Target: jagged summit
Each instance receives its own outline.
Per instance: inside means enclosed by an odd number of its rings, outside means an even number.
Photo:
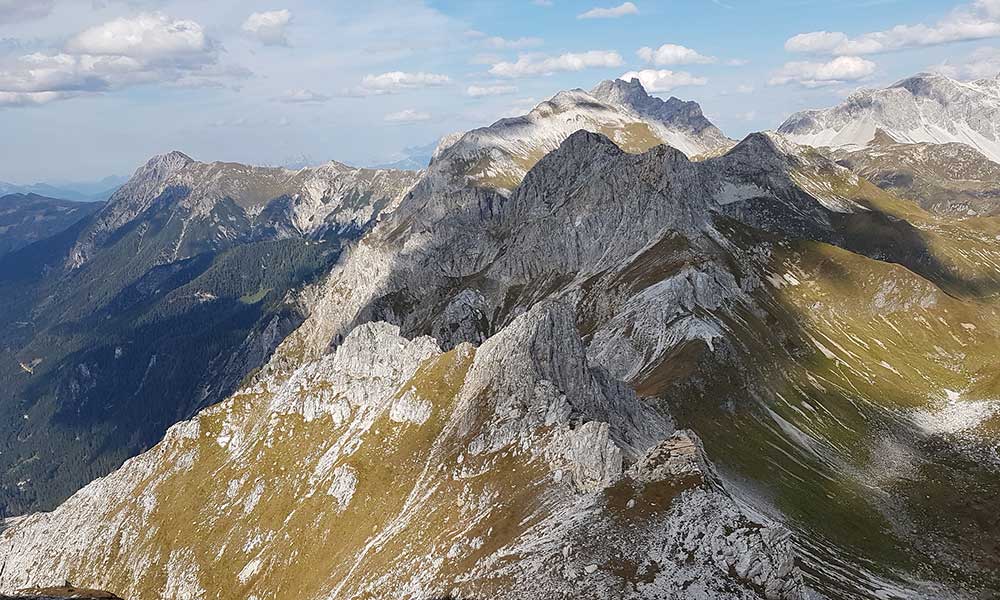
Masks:
[[[173,150],[166,153],[158,155],[154,155],[146,164],[147,167],[154,166],[160,164],[181,164],[183,165],[195,162],[195,160],[185,153],[178,150]]]
[[[726,153],[730,155],[746,154],[755,156],[780,155],[785,155],[794,152],[794,145],[789,143],[787,139],[772,131],[764,131],[760,132],[751,132]]]
[[[546,154],[554,150],[571,134],[582,129],[606,135],[627,152],[638,153],[661,144],[670,145],[690,157],[723,151],[731,147],[732,141],[706,119],[697,103],[672,98],[666,101],[649,96],[638,80],[602,82],[590,92],[580,89],[563,91],[538,105],[526,115],[500,120],[488,127],[473,130],[453,140],[444,141],[435,154],[432,170],[471,178],[483,186],[509,190],[516,186],[531,167]]]
[[[616,79],[602,81],[589,92],[595,97],[604,101],[612,103],[623,103],[630,104],[636,99],[644,99],[650,97],[641,83],[636,77],[630,80]]]
[[[803,111],[792,116],[777,130],[797,143],[819,147],[848,148],[866,146],[873,138],[878,128],[895,140],[906,143],[963,143],[975,148],[993,160],[1000,163],[1000,135],[995,124],[1000,121],[1000,78],[964,82],[936,73],[922,73],[902,80],[884,89],[857,91],[837,106],[827,109]]]
[[[647,92],[638,79],[634,78],[629,81],[619,79],[603,81],[590,92],[592,96],[607,103],[625,107],[648,119],[681,127],[715,138],[719,146],[724,145],[727,138],[705,117],[699,104],[693,101],[684,101],[672,96],[666,100],[652,96]]]

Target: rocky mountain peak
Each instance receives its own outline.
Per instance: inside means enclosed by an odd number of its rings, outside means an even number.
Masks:
[[[1000,119],[1000,91],[995,80],[959,81],[938,73],[920,73],[882,89],[857,91],[837,106],[825,109],[805,111],[792,115],[777,130],[797,143],[816,147],[845,148],[865,147],[874,137],[878,128],[897,141],[903,143],[962,143],[977,149],[994,161],[1000,162],[1000,140],[994,124]]]
[[[622,79],[605,80],[601,82],[591,90],[591,94],[595,97],[607,102],[618,103],[624,103],[630,99],[641,98],[648,98],[649,96],[641,82],[636,78],[627,81]]]
[[[725,156],[731,159],[738,158],[751,163],[755,162],[770,168],[787,165],[790,158],[799,156],[802,152],[796,145],[780,134],[769,132],[754,132],[749,134],[729,151]]]
[[[182,170],[197,162],[193,159],[180,151],[172,151],[165,154],[155,155],[133,173],[132,177],[116,191],[109,200],[109,210],[114,210],[113,205],[132,202],[143,199],[147,199],[149,195],[157,192],[164,182]]]
[[[79,268],[90,259],[97,245],[101,244],[113,231],[128,223],[149,208],[154,201],[162,192],[166,183],[178,173],[197,163],[191,158],[178,150],[153,157],[135,171],[131,178],[114,193],[92,223],[73,247],[66,262],[66,266],[71,269]]]
[[[530,168],[547,153],[556,149],[567,137],[581,129],[603,134],[624,150],[631,153],[641,153],[661,144],[667,144],[690,157],[719,153],[731,147],[733,143],[704,116],[698,104],[671,98],[665,101],[649,95],[639,81],[608,80],[589,91],[576,89],[560,92],[524,115],[500,120],[490,126],[473,130],[458,137],[448,136],[435,152],[431,173],[472,178],[481,186],[510,191],[519,183]]]
[[[592,132],[585,129],[581,129],[569,135],[557,149],[547,155],[539,163],[574,163],[576,167],[583,161],[589,162],[594,161],[607,154],[619,155],[624,152],[606,136],[599,133]]]
[[[184,152],[177,150],[173,150],[163,154],[155,155],[146,163],[146,167],[158,165],[166,165],[164,166],[174,165],[185,166],[196,161]]]
[[[684,127],[698,132],[709,131],[714,137],[718,131],[718,136],[724,137],[704,115],[699,104],[693,101],[684,101],[674,97],[664,100],[650,95],[638,79],[634,78],[627,82],[620,79],[603,81],[591,91],[591,95],[604,102],[631,110],[646,118]]]
[[[177,150],[153,156],[142,166],[137,169],[125,186],[130,185],[134,186],[153,181],[157,182],[164,180],[182,169],[196,162],[193,158]]]

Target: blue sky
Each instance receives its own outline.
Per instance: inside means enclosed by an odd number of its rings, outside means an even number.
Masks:
[[[561,89],[591,86],[633,71],[658,95],[694,99],[727,134],[738,139],[750,131],[775,128],[794,110],[832,105],[857,88],[881,86],[922,70],[940,70],[962,79],[995,76],[1000,69],[1000,0],[757,0],[577,1],[559,0],[346,2],[309,0],[0,0],[0,180],[18,183],[96,179],[113,174],[127,174],[151,155],[178,148],[198,159],[274,164],[336,160],[359,165],[393,161],[404,147],[427,144],[448,133],[491,123],[499,117],[521,114]]]

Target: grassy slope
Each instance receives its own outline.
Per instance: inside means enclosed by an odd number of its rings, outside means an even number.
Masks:
[[[870,216],[848,231],[848,242],[874,254],[871,243],[885,243],[869,224],[905,219],[916,227],[916,238],[891,248],[904,256],[884,256],[922,269],[924,277],[900,265],[867,258],[827,244],[806,241],[777,243],[768,263],[753,267],[767,284],[754,295],[764,313],[738,309],[724,318],[730,334],[729,352],[712,353],[699,341],[678,349],[636,384],[639,392],[663,397],[681,424],[701,433],[711,457],[754,493],[768,498],[816,542],[831,542],[877,573],[906,572],[926,580],[949,581],[975,589],[1000,589],[994,548],[1000,538],[1000,522],[988,506],[1000,491],[995,473],[963,452],[953,436],[930,436],[909,420],[916,410],[939,410],[948,390],[965,391],[962,401],[996,397],[1000,322],[996,292],[1000,254],[995,247],[995,223],[990,219],[974,224],[937,218],[862,183],[861,189],[848,192],[882,216]],[[733,226],[726,233],[742,247],[763,243],[758,234]],[[843,577],[863,582],[862,573],[812,572],[821,586]],[[984,444],[996,443],[988,421],[977,430]]]

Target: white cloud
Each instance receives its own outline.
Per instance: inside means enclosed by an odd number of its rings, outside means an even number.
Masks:
[[[288,28],[292,20],[292,13],[286,9],[273,11],[251,14],[242,25],[242,30],[256,38],[261,44],[269,46],[288,46]]]
[[[635,4],[631,2],[625,2],[619,6],[607,8],[594,8],[578,15],[577,19],[600,19],[619,18],[623,16],[639,14],[639,10]]]
[[[641,48],[637,51],[637,55],[644,61],[659,66],[674,65],[697,64],[708,64],[716,62],[715,57],[705,56],[690,48],[681,45],[669,44],[664,44],[657,48],[645,47]]]
[[[390,94],[397,93],[408,90],[443,86],[451,83],[450,77],[440,74],[420,72],[413,73],[397,71],[373,75],[366,75],[362,80],[360,87],[350,91],[348,95],[357,95],[364,96]]]
[[[1000,76],[1000,48],[984,47],[976,50],[962,61],[958,62],[949,62],[934,66],[930,69],[958,79],[981,79],[994,78]]]
[[[686,72],[678,72],[667,70],[660,70],[647,69],[638,71],[628,71],[618,78],[627,82],[637,78],[648,92],[666,92],[678,87],[706,85],[707,79],[698,77]]]
[[[819,87],[861,80],[873,74],[876,69],[876,64],[868,60],[852,56],[842,56],[827,62],[811,62],[803,61],[786,63],[783,67],[773,74],[769,81],[769,85],[783,85],[791,83],[796,83],[805,87]]]
[[[411,109],[406,109],[401,111],[390,113],[384,116],[384,121],[394,123],[401,123],[399,124],[411,123],[430,120],[431,115],[425,112],[418,111]]]
[[[218,64],[219,48],[205,33],[201,25],[193,21],[175,20],[158,13],[117,19],[90,28],[70,38],[62,52],[27,54],[7,63],[7,68],[0,72],[0,104],[7,106],[32,106],[89,94],[108,92],[140,84],[159,83],[184,87],[221,86],[223,82],[237,80],[250,76],[246,69]]]
[[[834,51],[843,44],[848,41],[848,37],[845,33],[839,32],[816,31],[796,35],[786,41],[784,46],[786,51],[795,52],[825,53]]]
[[[55,4],[55,0],[0,0],[0,24],[18,23],[31,21],[43,18],[50,14]]]
[[[562,71],[578,71],[589,68],[603,67],[607,68],[621,66],[624,62],[620,54],[616,52],[600,51],[589,51],[581,53],[568,53],[555,57],[551,57],[535,55],[521,55],[516,62],[500,62],[493,65],[489,71],[492,75],[510,78],[522,77],[536,75],[547,75]]]
[[[170,61],[192,63],[214,62],[217,53],[215,46],[199,23],[188,20],[175,20],[161,13],[148,13],[129,18],[119,18],[85,30],[68,41],[66,48],[69,53],[81,55],[110,55],[128,57],[150,61]]]
[[[512,94],[518,91],[517,86],[505,85],[470,85],[466,90],[466,95],[473,97],[495,96]]]
[[[786,41],[785,49],[791,52],[820,53],[844,56],[871,54],[908,48],[930,46],[955,42],[1000,37],[1000,0],[976,0],[972,3],[958,7],[935,24],[899,25],[887,30],[867,33],[853,38],[842,32],[817,31],[796,35]]]
[[[308,89],[291,90],[282,95],[278,100],[285,103],[294,104],[311,104],[322,103],[330,100],[330,96],[325,95]]]

